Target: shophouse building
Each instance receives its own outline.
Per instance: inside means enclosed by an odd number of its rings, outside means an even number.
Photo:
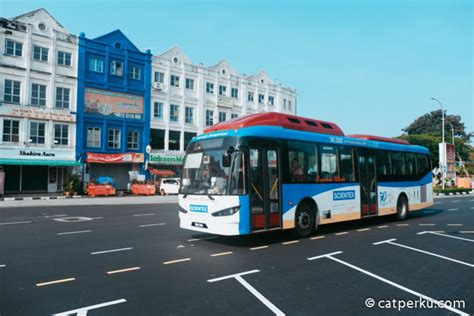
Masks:
[[[77,138],[76,152],[78,161],[84,164],[84,179],[85,183],[104,176],[114,178],[117,189],[122,190],[127,188],[130,170],[145,174],[147,155],[145,150],[150,141],[150,123],[151,55],[150,51],[142,52],[119,30],[89,40],[82,32],[79,38],[78,89]]]
[[[64,182],[78,164],[75,158],[75,144],[77,73],[77,38],[69,33],[61,24],[44,9],[40,9],[9,19],[0,17],[0,168],[5,174],[4,193],[35,192],[59,192],[63,190]]]

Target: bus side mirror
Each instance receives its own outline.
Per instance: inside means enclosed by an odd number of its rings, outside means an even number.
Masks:
[[[226,151],[222,158],[223,163],[223,167],[230,167],[231,159],[232,154],[234,153],[235,149],[233,146],[229,146]]]

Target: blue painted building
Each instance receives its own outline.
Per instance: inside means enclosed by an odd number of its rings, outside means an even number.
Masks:
[[[114,31],[94,39],[86,38],[84,32],[79,35],[77,115],[76,150],[77,160],[85,164],[84,173],[84,181],[88,182],[101,176],[108,176],[114,178],[118,189],[125,189],[129,180],[129,171],[136,171],[145,174],[145,162],[148,158],[145,150],[150,141],[150,98],[151,76],[151,54],[149,50],[142,52],[119,30]]]

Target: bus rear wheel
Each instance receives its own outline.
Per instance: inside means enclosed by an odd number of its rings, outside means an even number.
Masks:
[[[306,237],[310,235],[313,229],[314,225],[314,214],[311,208],[306,205],[302,205],[297,209],[295,219],[295,233],[298,237],[302,238]]]
[[[403,195],[401,195],[398,200],[397,205],[397,212],[396,216],[397,220],[401,221],[406,219],[408,214],[408,203],[406,197]]]

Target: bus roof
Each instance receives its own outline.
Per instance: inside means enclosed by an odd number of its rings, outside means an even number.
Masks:
[[[233,130],[253,126],[279,126],[288,129],[317,133],[322,134],[327,134],[340,136],[344,136],[343,132],[335,123],[296,116],[282,113],[271,112],[252,114],[230,120],[231,121],[222,122],[209,127],[204,130],[205,133],[227,130]]]

